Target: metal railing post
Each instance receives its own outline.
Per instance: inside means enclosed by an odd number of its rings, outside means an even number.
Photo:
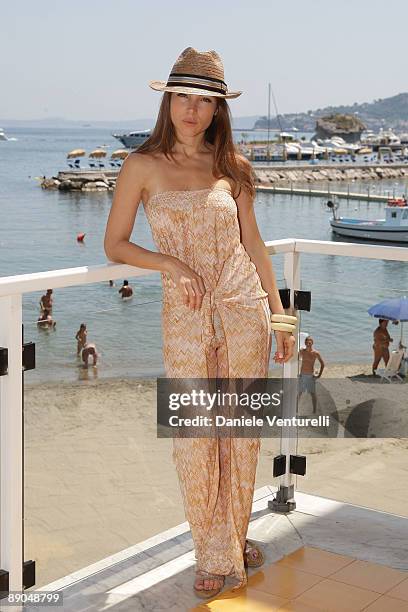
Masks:
[[[281,428],[281,446],[280,453],[286,457],[285,472],[280,478],[279,488],[276,499],[268,504],[271,509],[277,509],[281,511],[287,511],[295,509],[296,505],[294,498],[295,476],[290,470],[290,463],[291,455],[296,455],[297,439],[297,428],[289,425]],[[297,329],[295,335],[296,341],[293,358],[283,365],[283,398],[281,415],[283,419],[291,419],[297,415],[297,385],[298,365],[299,335]],[[290,289],[290,313],[298,317],[298,312],[294,306],[294,291],[300,289],[300,254],[294,250],[284,254],[284,276],[286,283],[286,287]]]
[[[0,530],[0,568],[9,572],[9,591],[23,591],[23,439],[22,394],[22,301],[21,294],[0,297],[0,346],[7,348],[8,356],[8,372],[0,378]]]

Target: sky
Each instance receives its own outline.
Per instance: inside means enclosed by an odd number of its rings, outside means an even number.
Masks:
[[[0,75],[0,119],[41,119],[59,117],[78,120],[113,120],[150,118],[156,115],[162,94],[149,88],[148,80],[166,80],[180,52],[189,45],[201,51],[215,49],[223,60],[226,82],[230,90],[243,90],[243,95],[229,101],[233,116],[266,115],[268,108],[268,82],[272,88],[280,114],[305,111],[332,105],[367,102],[408,91],[407,52],[408,0],[294,0],[288,1],[278,0],[152,0],[148,2],[133,0],[1,0]]]

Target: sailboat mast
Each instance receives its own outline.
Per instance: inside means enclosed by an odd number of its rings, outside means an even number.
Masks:
[[[269,82],[268,87],[268,113],[267,134],[267,159],[269,162],[270,158],[270,151],[269,147],[270,139],[270,109],[271,89],[271,85]]]

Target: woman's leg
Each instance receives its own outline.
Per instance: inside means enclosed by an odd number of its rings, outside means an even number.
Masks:
[[[207,545],[208,551],[226,545],[231,566],[231,572],[240,580],[234,590],[245,584],[247,580],[244,563],[244,553],[246,537],[251,513],[256,473],[260,448],[260,438],[230,437],[219,438],[220,478],[219,502],[215,509],[215,519],[220,528],[212,533]],[[266,300],[261,300],[255,309],[246,309],[230,311],[226,309],[222,310],[222,315],[216,310],[214,314],[214,323],[217,339],[217,377],[229,379],[233,388],[233,378],[267,378],[271,345],[270,311]]]
[[[173,439],[173,456],[179,479],[186,514],[194,542],[198,568],[216,574],[228,575],[235,574],[239,581],[237,588],[246,583],[246,578],[243,555],[248,525],[252,506],[255,478],[260,446],[260,438],[209,437],[205,438],[177,438]],[[215,309],[213,318],[215,334],[211,342],[202,343],[200,312],[192,312],[183,317],[177,317],[176,328],[172,327],[169,320],[164,319],[164,357],[167,376],[191,378],[206,377],[244,378],[267,377],[271,344],[270,313],[266,300],[262,300],[253,308],[222,308],[222,314]]]
[[[380,347],[374,347],[374,361],[372,367],[372,369],[373,371],[377,369],[383,355],[383,349]]]

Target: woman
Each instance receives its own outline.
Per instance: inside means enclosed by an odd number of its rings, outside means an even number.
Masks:
[[[391,338],[387,328],[388,320],[380,318],[378,327],[375,330],[373,334],[374,342],[373,346],[374,354],[374,361],[372,365],[372,374],[376,377],[376,370],[382,357],[386,366],[389,359],[389,344],[394,340]]]
[[[163,357],[167,378],[267,377],[271,345],[271,329],[275,331],[277,346],[275,361],[282,364],[292,358],[295,340],[291,334],[296,318],[284,314],[269,255],[258,231],[253,206],[255,190],[251,164],[237,153],[233,141],[227,98],[235,98],[243,92],[229,92],[225,82],[222,61],[215,51],[201,52],[189,47],[180,54],[166,82],[150,81],[151,88],[164,92],[156,125],[149,139],[125,159],[118,177],[105,237],[105,252],[110,260],[160,271],[163,284]],[[190,525],[197,559],[197,575],[193,590],[201,597],[210,597],[222,590],[225,575],[234,575],[240,580],[234,590],[247,583],[244,564],[258,566],[263,562],[262,551],[245,538],[251,510],[260,439],[244,438],[176,438],[173,442],[173,458],[178,473],[187,519]],[[140,200],[143,204],[159,253],[155,253],[129,242]]]
[[[80,356],[81,352],[85,345],[87,340],[87,331],[86,324],[81,322],[80,327],[75,336],[75,338],[77,341],[77,356]]]

